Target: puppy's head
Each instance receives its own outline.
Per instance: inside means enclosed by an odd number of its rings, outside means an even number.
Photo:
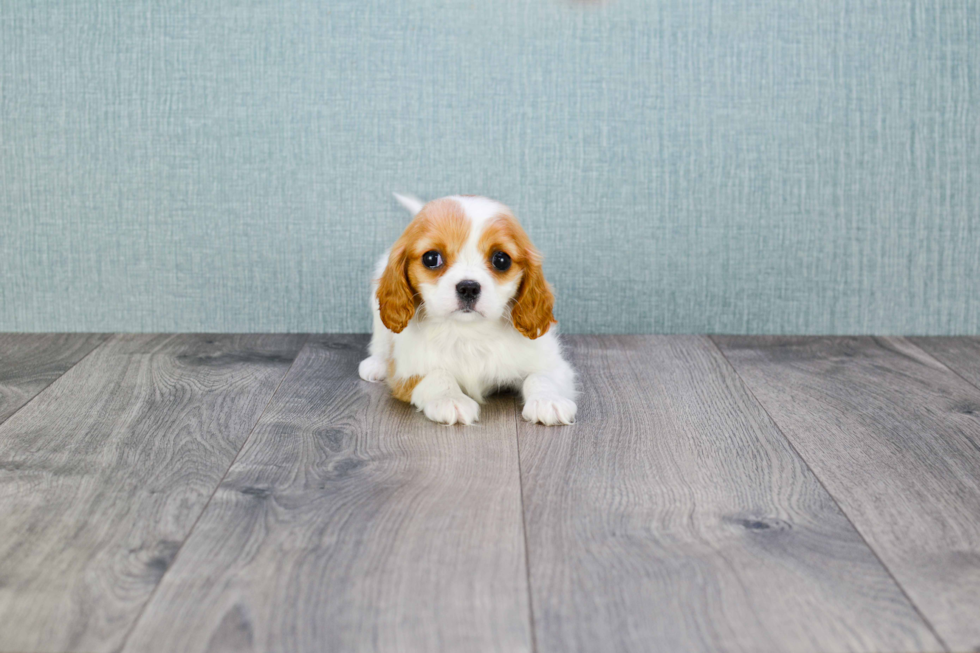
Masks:
[[[546,333],[553,322],[553,294],[543,275],[540,255],[509,209],[500,203],[481,197],[455,196],[432,201],[422,207],[391,250],[387,266],[379,282],[377,294],[381,318],[386,327],[397,334],[403,330],[418,310],[423,310],[426,318],[471,322],[509,318],[516,329],[532,340]]]

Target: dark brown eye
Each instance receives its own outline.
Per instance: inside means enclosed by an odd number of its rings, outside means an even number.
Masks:
[[[443,259],[441,253],[435,250],[431,250],[423,254],[422,258],[422,262],[424,266],[430,269],[437,269],[443,266]]]
[[[496,270],[505,271],[511,266],[511,258],[506,252],[498,251],[491,256],[491,263]]]

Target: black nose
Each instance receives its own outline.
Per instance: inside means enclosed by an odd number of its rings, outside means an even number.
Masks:
[[[482,288],[478,282],[471,280],[464,280],[457,283],[456,288],[457,293],[462,300],[469,302],[475,301],[478,297]]]

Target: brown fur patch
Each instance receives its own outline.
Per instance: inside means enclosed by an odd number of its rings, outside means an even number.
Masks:
[[[413,285],[420,283],[435,283],[453,264],[469,236],[471,225],[459,203],[451,199],[445,198],[428,203],[412,222],[418,222],[412,243],[409,247],[408,278]],[[427,269],[421,262],[422,255],[432,249],[441,253],[443,258],[443,266],[435,270]]]
[[[387,328],[399,334],[408,325],[419,305],[417,286],[421,283],[434,283],[453,263],[469,234],[470,224],[458,202],[445,198],[427,203],[410,223],[391,249],[388,264],[380,279],[377,293],[381,319]],[[425,267],[421,261],[422,255],[431,250],[437,250],[442,254],[444,265],[435,271]]]
[[[486,227],[479,241],[479,246],[484,253],[488,268],[503,281],[509,280],[521,273],[521,282],[513,302],[511,317],[515,328],[528,338],[535,339],[546,333],[555,321],[553,314],[554,296],[551,288],[543,276],[542,257],[513,215],[503,214]],[[503,272],[496,270],[489,262],[494,251],[505,251],[511,258],[513,263],[509,269]]]
[[[388,368],[387,381],[394,398],[407,403],[411,403],[411,396],[414,389],[422,379],[424,377],[418,375],[396,380],[394,377],[395,371],[395,361],[392,359],[388,359]]]

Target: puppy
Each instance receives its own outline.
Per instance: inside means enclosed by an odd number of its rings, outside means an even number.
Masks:
[[[386,380],[395,398],[412,404],[434,422],[471,424],[479,419],[479,405],[487,395],[504,388],[520,389],[524,399],[523,418],[546,425],[572,424],[576,415],[574,371],[563,357],[553,324],[553,293],[542,272],[541,257],[509,208],[498,202],[478,196],[451,196],[424,203],[414,198],[395,195],[415,217],[378,265],[372,287],[374,317],[369,356],[359,365],[360,378],[372,382]]]

